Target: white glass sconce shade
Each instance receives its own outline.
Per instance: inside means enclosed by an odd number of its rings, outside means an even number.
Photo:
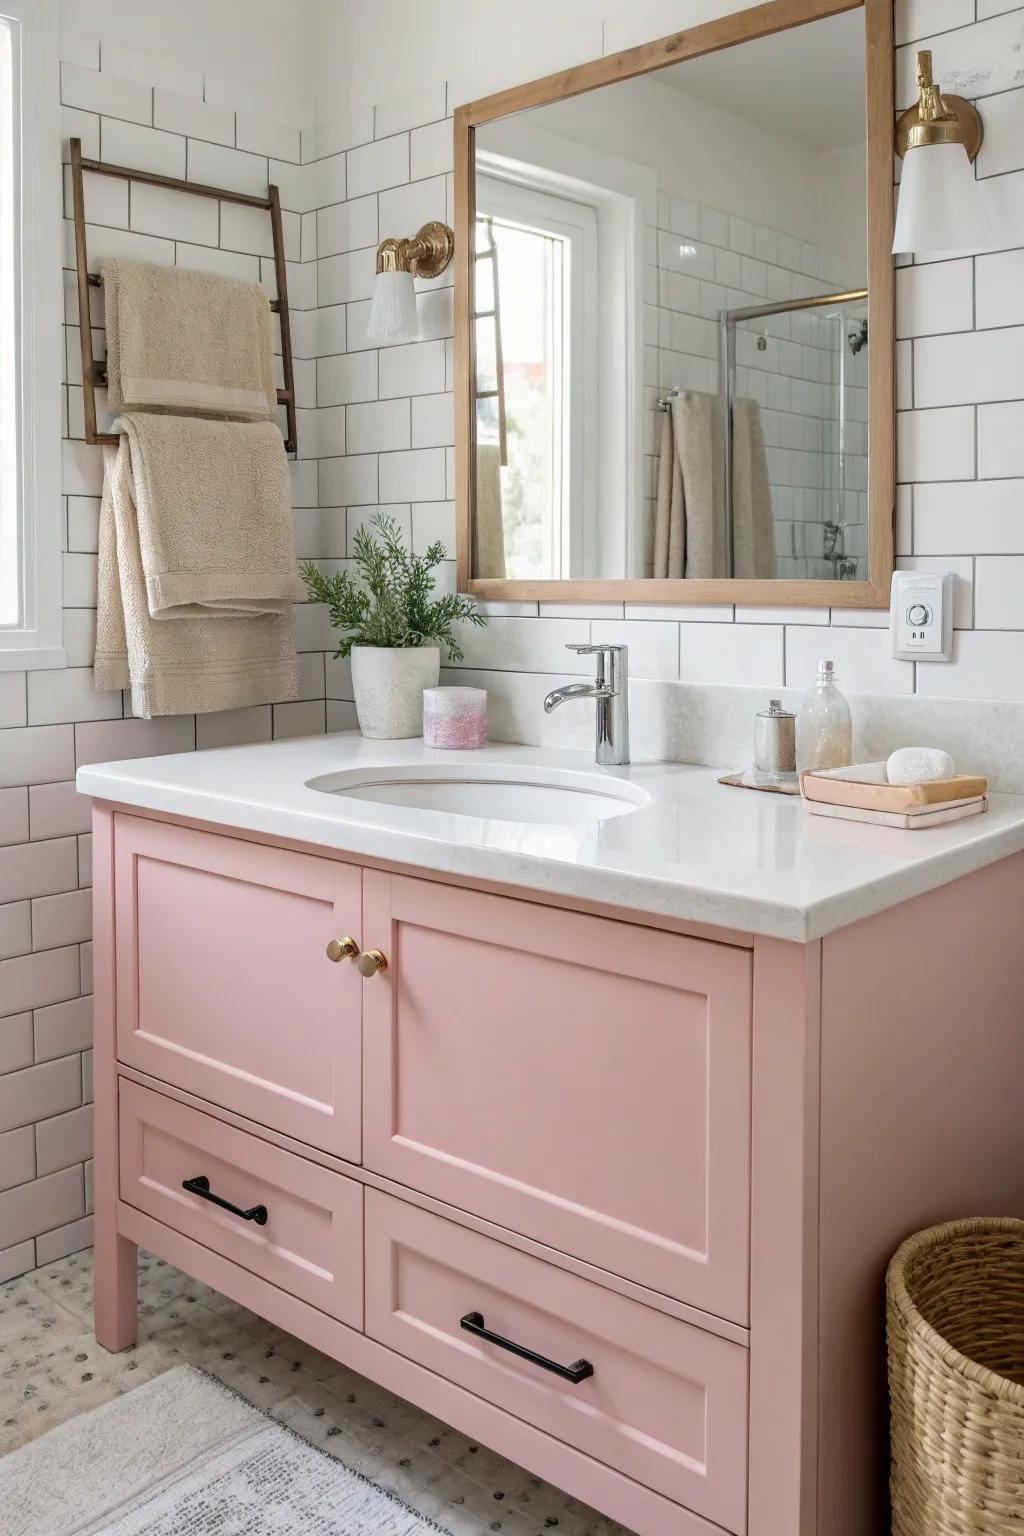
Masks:
[[[909,148],[903,161],[893,250],[894,254],[927,254],[945,252],[967,252],[991,246],[994,238],[988,212],[964,144],[950,142]]]
[[[419,326],[413,277],[411,272],[386,270],[376,273],[371,309],[367,330],[367,339],[372,342],[412,342],[419,339]]]

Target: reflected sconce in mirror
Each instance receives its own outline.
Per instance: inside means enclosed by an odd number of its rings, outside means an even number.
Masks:
[[[918,103],[900,116],[896,131],[896,150],[903,158],[893,254],[926,254],[942,252],[967,252],[991,245],[993,238],[988,212],[972,168],[985,136],[981,116],[971,104],[958,96],[943,96],[932,77],[932,52],[924,49],[917,55]]]
[[[418,341],[420,336],[413,277],[435,278],[444,271],[452,259],[454,248],[454,235],[452,229],[440,222],[433,221],[425,224],[412,239],[386,239],[378,246],[374,290],[366,338],[373,343],[397,343]]]

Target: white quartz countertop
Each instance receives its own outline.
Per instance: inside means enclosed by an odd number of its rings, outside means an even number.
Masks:
[[[372,742],[354,732],[81,767],[76,778],[80,792],[124,805],[435,871],[799,942],[813,940],[1024,849],[1024,796],[993,794],[989,813],[914,833],[811,816],[799,799],[718,785],[718,770],[640,761],[626,768],[596,770],[588,753],[494,744],[475,752],[431,751],[420,741]],[[462,772],[473,768],[570,769],[626,780],[649,797],[642,807],[591,826],[536,825],[382,804],[307,788],[306,780],[341,770],[450,765]]]

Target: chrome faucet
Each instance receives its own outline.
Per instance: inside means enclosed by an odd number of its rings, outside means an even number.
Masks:
[[[596,735],[595,758],[599,766],[620,766],[630,763],[628,708],[628,650],[625,645],[603,644],[569,644],[566,648],[578,654],[593,654],[598,658],[595,683],[570,683],[549,693],[544,702],[545,713],[551,713],[568,699],[592,699],[596,701]]]

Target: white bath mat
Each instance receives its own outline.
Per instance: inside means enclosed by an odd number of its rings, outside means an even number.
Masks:
[[[71,1419],[0,1461],[0,1509],[4,1536],[372,1536],[426,1536],[439,1528],[347,1467],[292,1434],[193,1367],[180,1366],[92,1412]]]

